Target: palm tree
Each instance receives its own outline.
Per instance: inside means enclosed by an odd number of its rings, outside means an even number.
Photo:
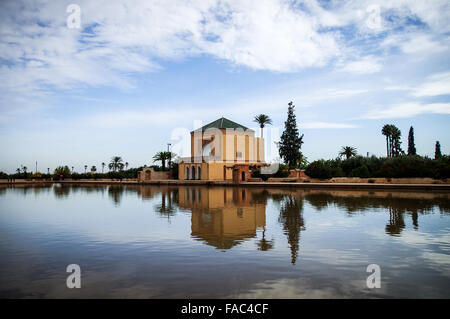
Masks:
[[[128,162],[125,162],[125,168],[127,171],[129,164]]]
[[[71,167],[72,171],[71,169],[72,175],[74,171],[74,167],[73,166]]]
[[[340,153],[339,152],[339,156],[345,156],[347,160],[349,158],[357,155],[357,151],[356,148],[349,146],[343,146]]]
[[[124,165],[123,162],[122,158],[119,156],[114,156],[109,164],[109,168],[111,171],[111,168],[114,172],[118,170],[122,170]]]
[[[390,138],[392,134],[392,126],[388,124],[385,124],[382,129],[382,134],[386,136],[386,141],[387,153],[387,157],[390,157],[391,154],[390,149]]]
[[[85,171],[85,175],[86,173],[86,171],[88,166],[86,165],[84,165]]]
[[[263,128],[264,128],[266,124],[272,124],[272,121],[269,116],[268,116],[264,114],[260,114],[256,116],[255,115],[254,122],[256,122],[260,125],[261,131],[261,138],[263,138]]]
[[[161,161],[162,165],[162,169],[163,171],[165,170],[165,166],[166,160],[168,160],[171,156],[170,152],[157,152],[153,158],[153,162],[160,161]]]
[[[391,156],[398,156],[403,153],[403,152],[400,146],[401,144],[400,137],[401,139],[401,132],[397,127],[393,125],[392,128],[392,134],[391,136],[392,140],[391,145],[392,149]]]
[[[401,136],[401,132],[395,125],[389,124],[387,124],[383,126],[382,130],[382,134],[386,136],[387,157],[391,157],[398,156],[404,153],[402,149],[401,148],[401,142],[400,140]]]
[[[101,166],[102,164],[102,175],[104,172],[104,168],[106,164],[103,162],[102,162]]]
[[[20,168],[17,168],[16,170],[17,174],[20,174]]]
[[[27,172],[27,167],[26,166],[22,166],[24,167],[22,168],[24,173],[26,174]]]
[[[96,166],[92,166],[91,168],[91,172],[93,172],[93,173],[97,171],[97,170]]]

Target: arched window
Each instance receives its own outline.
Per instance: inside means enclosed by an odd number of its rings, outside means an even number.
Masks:
[[[200,181],[201,177],[201,168],[202,167],[198,166],[197,171],[197,179],[199,179]]]
[[[189,178],[189,167],[186,166],[185,171],[185,179],[188,180]]]
[[[193,165],[191,168],[191,179],[194,180],[195,180],[195,168]]]

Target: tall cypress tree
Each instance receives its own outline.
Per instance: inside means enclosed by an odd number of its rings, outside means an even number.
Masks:
[[[416,149],[414,139],[414,130],[412,126],[411,126],[409,131],[408,140],[408,155],[416,155]]]
[[[439,141],[436,141],[435,148],[435,159],[437,159],[441,157],[442,156],[441,152],[441,148],[440,143]]]
[[[294,110],[295,106],[292,101],[288,103],[288,116],[285,122],[285,129],[281,136],[279,147],[279,152],[280,156],[289,167],[296,167],[297,162],[301,157],[301,152],[300,150],[303,143],[303,134],[299,136]]]

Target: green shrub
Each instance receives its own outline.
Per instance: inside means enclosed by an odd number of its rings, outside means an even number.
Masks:
[[[71,174],[69,167],[67,165],[65,166],[60,166],[55,169],[54,172],[55,177],[60,177],[60,175],[64,175],[62,176],[68,178]]]
[[[328,163],[323,160],[319,160],[313,162],[309,164],[305,171],[305,174],[312,178],[325,179],[329,179],[333,177],[333,169],[330,165],[330,163]]]
[[[433,177],[437,179],[445,179],[450,177],[450,156],[446,156],[444,155],[435,160],[436,163],[434,168],[433,169]]]
[[[332,168],[331,174],[332,172],[332,177],[344,177],[346,176],[345,173],[341,167],[334,167],[336,168]]]
[[[356,168],[355,168],[350,172],[349,176],[351,177],[355,177],[366,178],[370,177],[370,173],[366,165],[363,165]]]
[[[421,177],[429,177],[439,179],[450,178],[450,157],[445,155],[437,159],[433,159],[416,155],[403,155],[397,157],[389,158],[367,157],[357,156],[344,160],[337,159],[325,161],[323,160],[313,162],[308,167],[305,172],[308,176],[315,178],[321,178],[340,177],[345,176],[366,178],[373,177],[396,178]]]

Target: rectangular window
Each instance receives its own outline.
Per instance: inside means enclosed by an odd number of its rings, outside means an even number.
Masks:
[[[238,158],[242,158],[242,152],[236,152],[236,157]]]

